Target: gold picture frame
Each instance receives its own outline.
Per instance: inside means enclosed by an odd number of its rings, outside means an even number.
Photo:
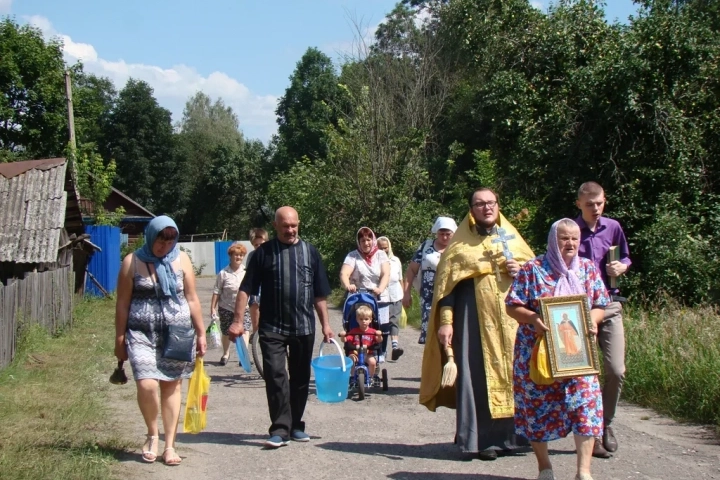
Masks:
[[[545,324],[549,330],[545,332],[551,373],[554,379],[558,379],[599,374],[599,364],[596,338],[589,332],[593,325],[589,309],[587,296],[582,294],[554,297],[540,298],[540,305],[541,315]]]

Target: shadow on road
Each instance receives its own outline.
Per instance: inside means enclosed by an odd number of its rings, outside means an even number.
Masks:
[[[401,460],[407,457],[442,460],[464,460],[463,456],[453,444],[446,443],[436,444],[414,445],[387,443],[361,443],[339,442],[330,442],[316,445],[316,447],[328,450],[348,453],[352,453],[375,456],[380,456],[394,460]]]
[[[201,444],[206,443],[213,444],[228,445],[247,446],[262,447],[267,437],[267,434],[248,434],[242,433],[238,434],[223,432],[218,432],[204,431],[198,434],[177,434],[178,441],[185,444]]]
[[[489,475],[473,473],[456,473],[434,472],[397,472],[387,475],[387,478],[399,480],[433,480],[437,479],[458,480],[470,479],[477,480],[526,480],[519,477],[510,477],[493,475]]]
[[[238,374],[218,375],[210,375],[211,381],[211,388],[215,387],[234,388],[232,387],[255,388],[265,388],[265,384],[261,377],[256,373],[251,373],[245,374],[236,375]]]

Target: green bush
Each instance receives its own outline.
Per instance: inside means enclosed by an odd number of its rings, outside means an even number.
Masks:
[[[684,208],[679,199],[669,195],[665,195],[654,220],[648,227],[641,230],[636,237],[636,252],[642,260],[642,272],[629,279],[628,287],[636,295],[652,298],[653,302],[662,301],[671,297],[682,304],[693,305],[707,302],[716,303],[720,297],[717,281],[720,270],[720,258],[715,247],[717,240],[717,215],[711,210],[699,218],[683,214]],[[691,209],[698,211],[700,207]]]
[[[121,244],[121,260],[125,258],[128,255],[140,249],[145,243],[144,235],[140,234],[136,240],[131,243],[127,242]]]

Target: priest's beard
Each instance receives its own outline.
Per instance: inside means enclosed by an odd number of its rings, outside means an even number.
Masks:
[[[479,219],[474,216],[473,217],[476,223],[476,226],[480,229],[488,231],[493,229],[492,228],[496,225],[496,220],[497,218],[490,220],[492,219],[485,218]]]

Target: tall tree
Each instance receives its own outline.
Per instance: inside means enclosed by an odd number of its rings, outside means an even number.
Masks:
[[[202,231],[227,230],[231,238],[244,238],[251,227],[265,223],[264,212],[264,186],[265,178],[260,174],[263,170],[263,163],[267,162],[268,154],[267,150],[259,140],[245,141],[240,148],[230,148],[226,146],[219,146],[214,153],[214,161],[207,175],[207,182],[202,189],[197,191],[195,201],[204,207],[204,214],[200,219],[199,227]]]
[[[172,198],[174,184],[171,175],[175,172],[173,152],[173,130],[170,113],[167,109],[160,107],[153,95],[153,89],[144,81],[130,79],[120,92],[115,108],[109,118],[106,140],[103,150],[104,157],[114,159],[117,166],[117,173],[115,186],[152,211],[163,204],[163,199]]]
[[[100,147],[105,141],[105,132],[107,131],[111,113],[117,100],[117,92],[111,80],[105,77],[100,77],[83,71],[80,63],[72,68],[73,90],[73,102],[75,122],[75,131],[78,144],[94,144]]]
[[[210,209],[214,207],[214,200],[207,195],[206,188],[210,179],[211,171],[221,151],[223,158],[237,158],[242,148],[244,141],[236,114],[220,97],[213,102],[209,96],[199,91],[186,102],[182,120],[177,124],[179,132],[177,136],[176,155],[178,171],[182,172],[178,180],[179,192],[170,210],[177,216],[183,231],[191,233],[211,227],[204,218]]]
[[[295,162],[305,157],[312,160],[325,158],[327,154],[327,140],[325,131],[328,125],[337,125],[339,104],[342,93],[338,86],[338,79],[331,59],[316,48],[309,48],[298,63],[294,72],[290,79],[291,83],[280,100],[276,111],[278,125],[277,148],[274,161],[276,169],[284,172]]]
[[[65,65],[62,52],[62,42],[58,39],[45,40],[40,30],[28,25],[19,26],[13,19],[5,18],[0,23],[0,115],[0,149],[5,152],[0,158],[30,158],[60,156],[66,147],[68,135],[64,94],[64,77]]]

